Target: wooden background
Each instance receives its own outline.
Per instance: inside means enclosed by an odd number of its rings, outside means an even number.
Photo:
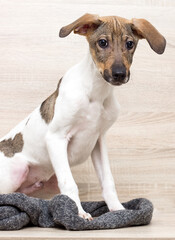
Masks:
[[[116,87],[115,92],[122,109],[119,118],[107,135],[107,141],[110,160],[120,200],[125,201],[139,197],[145,197],[151,200],[155,207],[153,222],[162,220],[160,225],[166,227],[161,236],[175,238],[175,225],[171,222],[175,222],[175,79],[174,75],[175,55],[175,0],[86,0],[0,0],[0,7],[0,136],[2,136],[23,119],[49,95],[54,91],[58,81],[68,68],[79,61],[84,55],[89,47],[83,37],[72,34],[63,40],[58,37],[60,28],[87,12],[102,15],[118,15],[129,19],[133,17],[148,19],[167,39],[167,47],[164,55],[158,55],[152,51],[145,40],[141,40],[136,51],[131,71],[131,79],[125,86]],[[73,168],[73,173],[80,190],[80,196],[82,200],[93,200],[102,199],[99,185],[90,160],[84,164]],[[152,233],[158,231],[153,224]],[[163,220],[166,215],[168,220]],[[150,236],[150,230],[146,233]],[[136,236],[131,234],[128,236]]]

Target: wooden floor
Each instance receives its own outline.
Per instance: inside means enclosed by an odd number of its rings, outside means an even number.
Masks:
[[[18,231],[0,232],[0,239],[102,239],[175,239],[175,79],[174,75],[175,55],[175,0],[169,0],[63,0],[0,0],[0,7],[0,127],[0,137],[5,134],[25,117],[47,97],[55,90],[58,81],[68,68],[79,61],[87,51],[87,44],[85,38],[72,34],[64,39],[59,39],[58,34],[60,28],[87,12],[102,15],[116,15],[128,18],[146,18],[167,38],[167,47],[165,53],[160,56],[153,52],[145,40],[140,41],[135,56],[131,71],[131,79],[126,85],[115,89],[116,96],[121,105],[121,113],[118,120],[111,129],[107,136],[108,151],[119,197],[122,202],[139,197],[146,197],[152,201],[155,208],[152,223],[147,226],[113,230],[77,232],[55,229],[28,228]],[[74,177],[79,187],[81,200],[101,200],[100,188],[90,158],[86,163],[72,169]]]

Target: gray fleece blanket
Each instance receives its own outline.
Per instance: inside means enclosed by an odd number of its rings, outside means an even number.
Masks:
[[[92,221],[86,220],[78,216],[78,210],[75,202],[65,195],[57,195],[50,200],[45,200],[26,196],[25,194],[19,193],[13,193],[11,194],[4,194],[0,195],[0,230],[16,230],[20,229],[24,227],[36,226],[45,228],[49,228],[53,227],[58,228],[64,228],[68,230],[112,229],[117,228],[149,224],[151,220],[153,211],[153,207],[152,203],[148,200],[143,198],[137,199],[132,200],[123,204],[126,210],[122,210],[111,212],[110,213],[104,201],[90,202],[82,202],[82,205],[85,211],[90,213],[94,219]]]

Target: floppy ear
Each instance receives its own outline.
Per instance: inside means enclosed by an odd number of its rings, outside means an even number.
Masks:
[[[132,30],[137,34],[139,38],[145,38],[148,42],[150,46],[156,53],[161,54],[164,52],[166,44],[166,40],[165,39],[151,23],[144,19],[138,19],[134,18],[130,21],[132,21]]]
[[[82,35],[87,35],[87,34],[90,30],[94,30],[101,24],[101,20],[100,22],[98,15],[88,14],[86,14],[84,15],[72,23],[66,26],[61,28],[59,34],[60,38],[61,36],[62,38],[68,36],[74,29],[74,33],[76,33]]]

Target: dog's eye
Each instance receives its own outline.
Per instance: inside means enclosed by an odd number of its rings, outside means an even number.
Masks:
[[[108,45],[108,41],[104,39],[100,39],[98,42],[98,45],[102,48],[106,48]]]
[[[129,51],[130,50],[134,47],[134,42],[132,41],[127,41],[126,43],[126,47]]]

